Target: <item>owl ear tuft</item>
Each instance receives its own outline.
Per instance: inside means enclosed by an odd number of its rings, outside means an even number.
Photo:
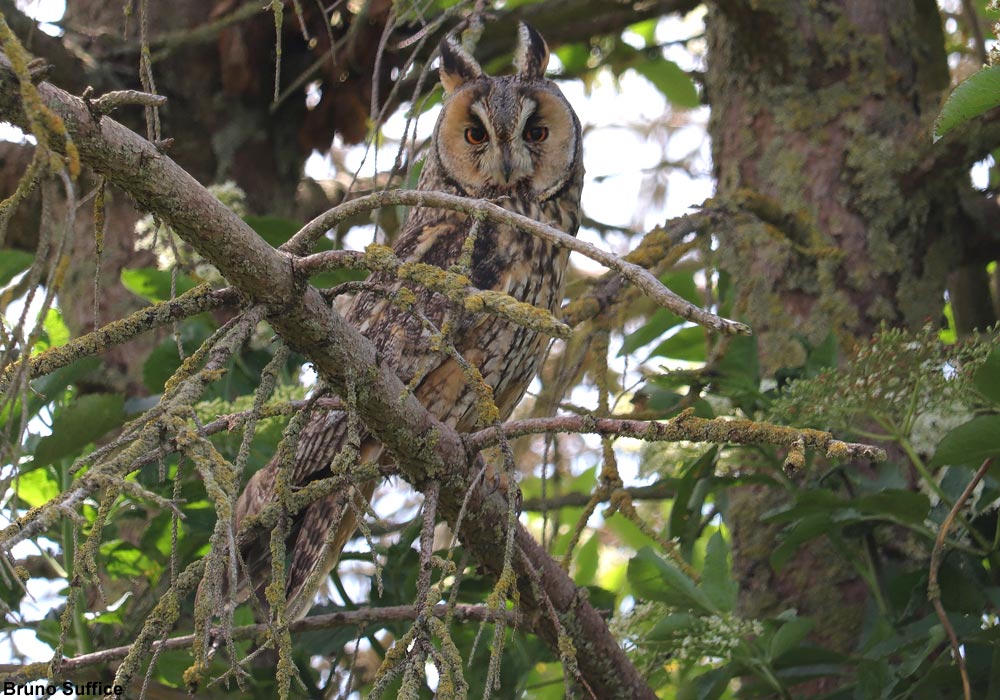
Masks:
[[[519,22],[518,43],[515,53],[514,63],[518,74],[528,79],[539,79],[543,77],[547,66],[550,54],[546,42],[538,32],[526,23]]]
[[[483,75],[482,69],[478,63],[459,43],[454,36],[448,36],[442,42],[439,49],[441,60],[439,71],[440,77],[445,93],[449,94],[466,82],[477,79]]]

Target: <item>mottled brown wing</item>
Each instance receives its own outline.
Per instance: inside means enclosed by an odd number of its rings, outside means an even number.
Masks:
[[[450,312],[455,326],[453,344],[466,361],[480,370],[493,392],[502,419],[508,417],[534,375],[548,339],[528,329],[493,316],[464,314],[451,308],[446,296],[378,275],[371,282],[383,285],[388,293],[407,285],[418,300],[413,309],[393,305],[384,295],[365,291],[355,299],[346,316],[375,345],[381,365],[393,367],[404,384],[416,380],[415,395],[437,418],[461,431],[471,430],[478,423],[477,394],[471,390],[462,369],[454,359],[432,347],[431,339]],[[471,277],[478,286],[505,291],[520,299],[554,310],[562,299],[562,271],[565,266],[565,254],[532,237],[504,226],[479,224]],[[291,559],[286,581],[291,608],[304,615],[316,588],[307,581],[321,582],[357,526],[353,510],[346,506],[348,494],[340,492],[312,505],[296,521],[287,546]],[[471,225],[466,216],[435,210],[416,211],[395,247],[404,258],[448,268],[457,263]],[[299,486],[327,475],[327,469],[343,446],[348,429],[343,412],[317,414],[303,432],[292,467],[290,483]],[[274,461],[252,477],[237,505],[237,528],[242,520],[271,502],[278,463]],[[254,572],[254,588],[260,592],[270,573],[269,546],[265,535],[242,552],[250,572]],[[362,433],[363,460],[380,458],[381,446]],[[365,499],[371,496],[373,484],[364,484],[357,490]]]

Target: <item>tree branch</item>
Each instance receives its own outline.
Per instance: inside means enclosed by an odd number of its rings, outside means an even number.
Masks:
[[[823,451],[827,457],[842,460],[864,460],[879,462],[886,460],[886,451],[873,446],[836,440],[830,433],[817,430],[793,428],[748,420],[730,419],[705,419],[695,416],[693,409],[687,409],[675,418],[664,421],[644,421],[586,416],[562,416],[511,421],[499,427],[488,428],[468,436],[465,441],[470,450],[476,452],[499,443],[502,434],[508,438],[531,434],[559,432],[586,433],[617,437],[630,437],[647,441],[686,441],[725,444],[769,444],[793,448],[800,442],[805,448]]]
[[[288,626],[291,633],[329,629],[346,626],[415,620],[420,614],[427,614],[427,610],[413,606],[400,605],[381,607],[370,607],[311,616],[294,621]],[[430,610],[432,615],[443,620],[449,613],[452,619],[461,622],[470,621],[487,622],[496,620],[499,614],[505,618],[505,624],[517,628],[522,622],[514,611],[495,611],[484,605],[458,604],[452,607],[439,603]],[[59,660],[59,672],[64,674],[126,658],[131,648],[130,644]],[[194,644],[197,635],[189,634],[153,642],[151,650],[160,651],[188,648]],[[264,638],[269,632],[269,624],[263,623],[232,628],[230,632],[234,640]],[[16,664],[0,664],[0,674],[19,674],[25,666]]]
[[[618,273],[639,288],[658,304],[685,319],[727,335],[751,335],[750,327],[742,323],[722,318],[690,303],[667,288],[646,269],[546,224],[505,209],[490,201],[471,199],[441,192],[397,190],[379,192],[348,201],[315,218],[281,247],[283,251],[301,254],[307,252],[318,238],[341,221],[362,212],[391,205],[401,205],[446,209],[463,213],[476,219],[482,218],[514,227],[542,239],[551,244],[583,255]]]
[[[199,286],[174,299],[142,308],[124,319],[115,321],[97,330],[75,339],[64,345],[52,348],[31,358],[27,374],[30,379],[45,375],[87,356],[95,355],[114,346],[126,343],[142,333],[177,320],[237,302],[238,295],[234,289],[212,290],[204,286]],[[0,394],[6,390],[20,363],[14,363],[4,368],[0,376]]]

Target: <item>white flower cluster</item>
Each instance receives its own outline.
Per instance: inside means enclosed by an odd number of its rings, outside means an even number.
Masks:
[[[698,618],[698,624],[681,641],[676,650],[676,659],[683,661],[696,662],[706,658],[723,659],[728,660],[739,646],[749,639],[763,635],[764,625],[758,620],[741,618],[731,614],[714,615]]]
[[[914,421],[910,436],[910,442],[916,453],[922,456],[928,457],[932,455],[941,439],[953,429],[971,420],[974,414],[967,406],[957,401],[944,405],[938,405],[920,414]]]

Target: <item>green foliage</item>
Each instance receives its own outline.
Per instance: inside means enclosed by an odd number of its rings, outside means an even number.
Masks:
[[[954,129],[987,112],[1000,106],[1000,65],[995,65],[978,71],[959,84],[949,96],[942,108],[934,125],[934,139],[939,139]]]
[[[982,415],[956,427],[940,442],[931,462],[931,466],[940,466],[948,464],[964,464],[972,466],[985,459],[1000,456],[1000,415]]]
[[[3,254],[0,258],[0,288],[8,283],[17,275],[27,270],[33,262],[35,256],[27,252],[15,250],[4,250]]]
[[[133,293],[153,303],[165,301],[180,295],[194,288],[198,283],[186,275],[182,274],[176,274],[175,293],[171,294],[172,280],[174,276],[170,271],[153,268],[126,268],[121,271],[120,277],[123,286]]]
[[[826,369],[811,379],[793,383],[772,406],[771,415],[796,425],[809,426],[858,436],[869,435],[879,430],[890,439],[910,438],[915,429],[920,429],[918,418],[942,411],[954,415],[965,412],[966,416],[983,405],[971,389],[972,374],[1000,339],[996,335],[987,337],[981,342],[968,342],[946,345],[939,341],[934,331],[929,326],[914,334],[897,329],[882,328],[869,343],[860,347],[843,369]],[[937,440],[918,435],[922,442]]]
[[[56,460],[81,453],[82,449],[114,428],[118,427],[124,420],[124,399],[121,395],[105,394],[88,394],[75,398],[54,413],[50,435],[41,438],[35,447],[33,467],[42,467],[51,464]]]
[[[811,619],[799,617],[792,611],[764,620],[745,619],[736,613],[738,589],[730,570],[728,544],[717,530],[708,539],[699,582],[694,581],[671,562],[660,558],[648,548],[641,550],[629,563],[628,580],[634,594],[644,600],[617,620],[617,625],[634,646],[634,658],[650,676],[675,687],[677,696],[713,700],[725,695],[733,678],[749,677],[771,692],[786,693],[789,686],[796,682],[839,669],[840,659],[827,654],[827,663],[818,668],[815,655],[798,653],[815,623]]]
[[[692,108],[697,107],[700,103],[696,88],[690,77],[675,63],[664,58],[659,58],[642,62],[634,70],[650,81],[667,99],[670,103],[679,107]]]
[[[889,442],[892,459],[868,472],[810,457],[803,473],[790,478],[782,473],[782,454],[770,450],[712,449],[691,458],[675,446],[645,448],[645,459],[675,494],[663,528],[700,581],[646,546],[630,559],[626,570],[635,608],[617,621],[635,660],[659,687],[680,697],[727,698],[738,685],[746,696],[799,697],[792,688],[811,679],[835,676],[849,698],[929,698],[953,691],[959,683],[939,618],[927,601],[928,567],[939,529],[984,458],[1000,455],[1000,337],[995,332],[957,344],[944,344],[931,327],[912,333],[885,328],[847,357],[841,357],[832,335],[815,347],[804,343],[804,364],[778,370],[773,378],[762,377],[753,339],[737,339],[710,368],[668,372],[650,379],[643,391],[652,397],[655,386],[671,387],[681,398],[698,389],[717,411],[787,424],[833,430],[838,437]],[[744,555],[778,573],[810,547],[836,558],[866,586],[869,597],[865,637],[856,641],[850,655],[824,641],[825,630],[817,626],[824,613],[777,608],[756,620],[741,618],[723,534],[727,521],[728,490],[755,482],[785,493],[762,518],[760,528],[774,528],[768,551]],[[962,509],[947,540],[939,576],[942,602],[966,652],[971,682],[984,693],[990,681],[997,618],[993,612],[1000,598],[997,504],[1000,500],[1000,480],[990,474]],[[625,338],[632,349],[649,345],[669,329],[661,313]],[[667,353],[682,360],[680,344]],[[671,406],[656,406],[669,415]]]

